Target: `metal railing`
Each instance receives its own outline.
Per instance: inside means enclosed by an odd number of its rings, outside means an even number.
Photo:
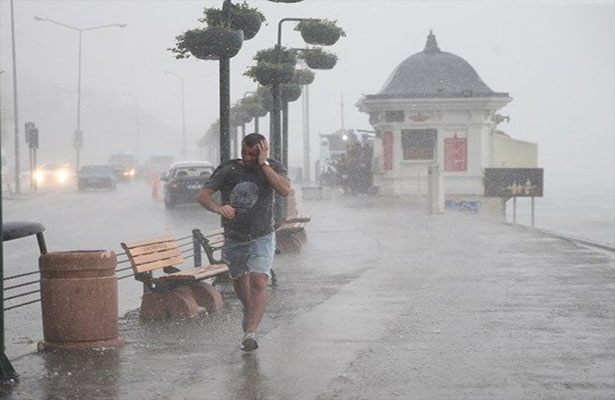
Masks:
[[[37,303],[41,301],[40,294],[40,288],[32,290],[22,291],[16,290],[40,284],[40,273],[38,270],[5,277],[3,282],[18,280],[28,277],[36,276],[36,279],[24,282],[15,283],[4,287],[4,302],[29,297],[26,301],[4,307],[4,311],[6,311]],[[212,261],[211,249],[207,247],[207,240],[198,229],[193,229],[192,235],[186,236],[176,239],[180,244],[181,252],[185,259],[193,258],[195,268],[201,265],[201,248],[205,251],[210,262]],[[126,252],[116,253],[118,261],[115,272],[118,281],[135,276],[129,261]],[[127,272],[131,272],[118,276],[119,273]],[[36,294],[39,297],[32,299]]]

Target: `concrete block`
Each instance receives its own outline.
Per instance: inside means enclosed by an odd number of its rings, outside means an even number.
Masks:
[[[191,287],[195,299],[198,306],[202,307],[206,309],[208,313],[216,313],[220,311],[223,307],[223,297],[219,291],[213,286],[205,282],[199,282]]]
[[[276,245],[277,249],[283,254],[290,253],[297,253],[301,251],[303,244],[300,234],[296,233],[292,233],[276,232]]]
[[[189,286],[180,286],[170,291],[164,292],[163,296],[167,314],[171,319],[192,318],[196,317],[200,311],[191,287]]]
[[[141,306],[139,312],[140,319],[145,320],[162,320],[167,317],[166,310],[163,300],[163,294],[158,292],[148,292],[143,294]]]

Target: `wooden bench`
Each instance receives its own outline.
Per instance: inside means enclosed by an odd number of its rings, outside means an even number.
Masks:
[[[214,287],[202,281],[209,278],[214,278],[228,272],[228,266],[217,260],[213,257],[213,248],[208,244],[208,240],[200,235],[200,230],[193,230],[193,246],[195,265],[191,268],[179,269],[185,262],[180,243],[170,235],[121,243],[131,264],[136,280],[143,282],[144,286],[144,293],[140,313],[142,319],[159,319],[181,317],[192,317],[199,314],[200,308],[206,308],[208,312],[214,312],[221,308],[221,296]],[[201,266],[200,248],[204,249],[210,263]]]
[[[311,221],[311,217],[308,215],[294,215],[296,216],[286,219],[276,230],[276,236],[277,250],[281,253],[290,253],[299,252],[307,240],[305,229],[306,224]]]
[[[211,278],[228,271],[228,267],[221,262],[213,264],[195,267],[190,269],[181,270],[176,266],[181,266],[185,261],[178,241],[169,235],[148,239],[121,243],[131,264],[136,279],[144,283],[148,289],[155,290],[159,287],[164,287],[166,283],[177,282],[191,282]],[[162,270],[166,273],[159,276],[153,276],[153,271]]]

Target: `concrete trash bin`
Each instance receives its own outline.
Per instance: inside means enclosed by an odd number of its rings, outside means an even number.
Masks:
[[[96,251],[72,251],[47,253],[39,257],[39,267],[41,275],[41,299],[44,341],[39,342],[39,350],[54,349],[85,349],[122,346],[124,342],[119,336],[118,327],[118,295],[115,271],[118,259],[113,251],[94,250]]]

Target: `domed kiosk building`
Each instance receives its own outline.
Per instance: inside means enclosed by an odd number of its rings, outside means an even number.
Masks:
[[[365,96],[357,103],[359,110],[369,114],[370,122],[378,136],[374,145],[374,152],[378,167],[373,181],[382,194],[403,195],[426,195],[428,188],[428,166],[438,163],[443,179],[443,187],[446,199],[477,199],[484,201],[484,169],[492,167],[535,167],[537,162],[537,144],[515,140],[497,129],[498,124],[509,118],[498,114],[499,110],[513,100],[508,93],[494,91],[487,86],[469,63],[459,56],[440,50],[434,35],[430,31],[424,50],[407,58],[395,69],[379,93]],[[500,211],[503,203],[500,199],[494,199]]]

